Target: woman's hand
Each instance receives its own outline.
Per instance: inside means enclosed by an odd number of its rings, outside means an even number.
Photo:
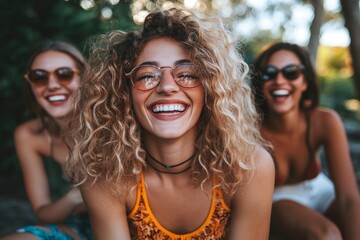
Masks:
[[[77,214],[82,213],[87,211],[87,209],[83,201],[80,190],[77,188],[72,188],[67,194],[68,196],[70,201],[75,204],[74,211],[73,209],[73,214]]]

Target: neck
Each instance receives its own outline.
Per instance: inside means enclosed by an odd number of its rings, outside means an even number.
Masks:
[[[187,159],[178,163],[174,164],[166,164],[158,160],[149,153],[149,151],[147,151],[148,158],[146,158],[146,160],[150,167],[154,169],[156,171],[161,173],[170,174],[179,174],[184,172],[190,169],[191,165],[191,162],[189,161],[193,160],[194,156],[194,154]]]
[[[265,128],[266,128],[272,131],[281,132],[290,132],[297,129],[301,123],[301,122],[305,121],[305,114],[304,112],[299,110],[300,111],[293,111],[285,113],[281,113],[281,114],[273,112],[269,112],[267,116],[265,117],[264,124]]]
[[[195,150],[194,146],[196,135],[195,129],[175,138],[163,138],[155,135],[149,132],[144,131],[144,145],[147,152],[146,160],[149,166],[154,170],[161,173],[174,173],[178,172],[180,173],[190,169],[190,168]]]
[[[62,131],[67,129],[68,128],[68,124],[69,124],[68,118],[64,117],[62,118],[54,118],[54,120],[59,126],[61,130]]]
[[[147,163],[151,168],[160,173],[175,174],[182,173],[190,169],[194,158],[194,154],[195,150],[193,145],[183,144],[164,144],[154,145],[153,142],[145,146],[147,154],[146,159]]]
[[[59,128],[59,134],[62,135],[67,134],[65,135],[69,134],[71,129],[69,128],[70,122],[70,118],[68,117],[63,117],[61,118],[54,118],[54,121],[58,124]]]

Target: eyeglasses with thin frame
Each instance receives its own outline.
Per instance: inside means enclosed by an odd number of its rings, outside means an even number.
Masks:
[[[276,79],[277,76],[280,71],[284,77],[288,80],[293,81],[291,80],[295,80],[298,78],[305,68],[303,65],[299,64],[291,64],[286,66],[281,69],[279,69],[274,66],[270,65],[265,67],[261,72],[261,77],[262,81],[266,81]]]
[[[53,71],[49,71],[42,69],[34,69],[27,72],[24,76],[25,79],[36,86],[42,86],[47,85],[50,77],[53,73],[56,78],[61,84],[65,84],[69,83],[74,79],[75,75],[79,73],[79,70],[74,68],[66,67],[60,67],[62,68],[58,68]]]
[[[173,67],[169,66],[142,65],[140,65],[134,68],[128,73],[125,74],[130,80],[132,84],[136,89],[140,90],[145,91],[153,89],[158,86],[163,76],[163,72],[165,68],[171,68],[171,74],[174,80],[180,87],[189,88],[193,88],[199,86],[201,82],[196,72],[195,66],[191,63],[182,63]]]

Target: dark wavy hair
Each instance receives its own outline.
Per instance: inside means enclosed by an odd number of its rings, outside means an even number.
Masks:
[[[299,59],[306,69],[303,70],[304,78],[307,83],[307,89],[303,92],[299,103],[301,110],[305,111],[305,116],[307,125],[306,128],[306,132],[305,143],[310,157],[314,156],[314,152],[310,144],[310,112],[318,106],[319,102],[319,91],[317,83],[317,77],[316,72],[307,49],[303,48],[298,45],[290,43],[284,42],[278,42],[271,45],[261,52],[254,62],[254,67],[252,77],[251,86],[253,90],[254,94],[255,103],[258,111],[264,120],[265,116],[266,118],[267,110],[266,101],[262,90],[262,86],[263,82],[261,78],[261,73],[264,68],[268,65],[269,60],[272,55],[278,51],[282,50],[286,50],[291,52],[295,54]]]
[[[36,57],[41,54],[45,52],[51,51],[55,51],[64,53],[71,57],[75,62],[81,73],[84,69],[85,59],[83,55],[80,50],[70,43],[62,41],[56,40],[46,40],[38,45],[33,51],[31,55],[26,64],[24,72],[27,73],[31,70],[32,65]],[[26,81],[25,93],[27,101],[29,107],[34,113],[37,117],[39,117],[42,123],[42,127],[39,131],[47,130],[53,135],[59,136],[60,132],[60,128],[51,116],[40,106],[35,97],[31,87],[30,83]]]
[[[305,111],[309,111],[313,109],[318,106],[319,102],[319,92],[317,82],[317,75],[310,57],[308,50],[299,46],[300,45],[284,42],[278,42],[271,45],[261,52],[254,62],[254,67],[252,77],[251,86],[254,91],[255,97],[255,102],[257,106],[258,110],[261,114],[266,115],[267,113],[266,105],[262,90],[262,86],[263,82],[261,79],[261,73],[264,68],[268,65],[269,60],[272,55],[278,51],[282,50],[286,50],[291,52],[295,54],[299,59],[305,68],[303,72],[305,80],[307,83],[308,87],[303,93],[300,102],[300,108]]]

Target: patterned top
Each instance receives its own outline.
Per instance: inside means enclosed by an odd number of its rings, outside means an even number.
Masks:
[[[157,221],[150,208],[144,184],[144,176],[141,174],[140,184],[139,182],[136,202],[135,206],[128,216],[128,221],[132,239],[151,240],[155,239],[168,240],[189,240],[193,239],[200,240],[216,240],[227,239],[230,224],[231,210],[224,201],[221,190],[217,187],[212,192],[211,208],[207,217],[203,224],[195,231],[181,235],[173,233],[167,230]],[[216,183],[216,177],[213,182]]]

